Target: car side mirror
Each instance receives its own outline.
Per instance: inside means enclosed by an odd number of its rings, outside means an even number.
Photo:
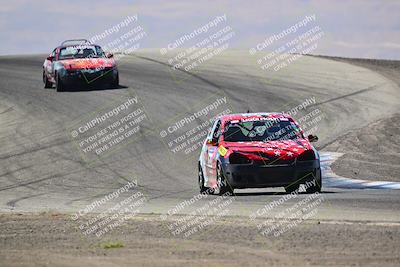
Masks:
[[[308,134],[308,140],[311,142],[317,142],[318,140],[318,136],[310,134],[309,136]]]
[[[52,61],[54,60],[54,57],[53,56],[49,56],[48,55],[47,60]]]
[[[214,140],[210,139],[208,139],[207,142],[207,144],[214,146],[217,146],[218,144],[218,142]]]
[[[113,54],[111,53],[107,53],[106,56],[108,58],[113,58]]]

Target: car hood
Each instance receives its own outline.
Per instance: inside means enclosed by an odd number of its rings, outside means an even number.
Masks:
[[[309,141],[305,139],[297,139],[293,140],[282,140],[263,142],[224,142],[221,144],[227,151],[225,156],[229,156],[232,152],[237,152],[245,154],[252,154],[266,156],[272,158],[277,157],[283,159],[290,159],[296,157],[302,153],[307,150],[312,150],[313,148]]]
[[[91,69],[100,68],[111,67],[115,66],[115,62],[114,59],[104,58],[80,58],[76,59],[67,59],[59,61],[64,65],[65,69]]]

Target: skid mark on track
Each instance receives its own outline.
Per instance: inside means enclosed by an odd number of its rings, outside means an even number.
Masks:
[[[16,206],[16,203],[21,201],[24,200],[25,200],[39,196],[45,195],[45,193],[40,193],[42,194],[36,194],[22,197],[18,198],[12,200],[7,202],[6,205],[12,208],[13,210]]]
[[[358,179],[353,179],[342,177],[334,173],[331,168],[331,164],[338,158],[343,155],[342,153],[330,152],[320,152],[323,183],[323,187],[343,188],[352,189],[400,189],[400,182],[378,181],[370,181]]]
[[[15,109],[13,107],[9,107],[9,108],[5,110],[0,112],[0,114],[2,114],[13,111]]]

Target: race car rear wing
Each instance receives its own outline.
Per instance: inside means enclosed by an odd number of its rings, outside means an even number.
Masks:
[[[66,40],[61,43],[61,46],[70,45],[81,45],[92,44],[86,39],[69,39],[71,40]]]

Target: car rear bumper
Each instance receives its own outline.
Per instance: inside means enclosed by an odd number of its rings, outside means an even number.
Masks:
[[[222,165],[225,177],[232,188],[252,188],[275,187],[287,186],[294,183],[303,183],[314,179],[315,175],[319,172],[320,168],[319,160],[312,160],[310,161],[294,162],[293,164],[287,165],[272,165],[264,164],[266,165],[250,164],[232,164],[226,163]]]

